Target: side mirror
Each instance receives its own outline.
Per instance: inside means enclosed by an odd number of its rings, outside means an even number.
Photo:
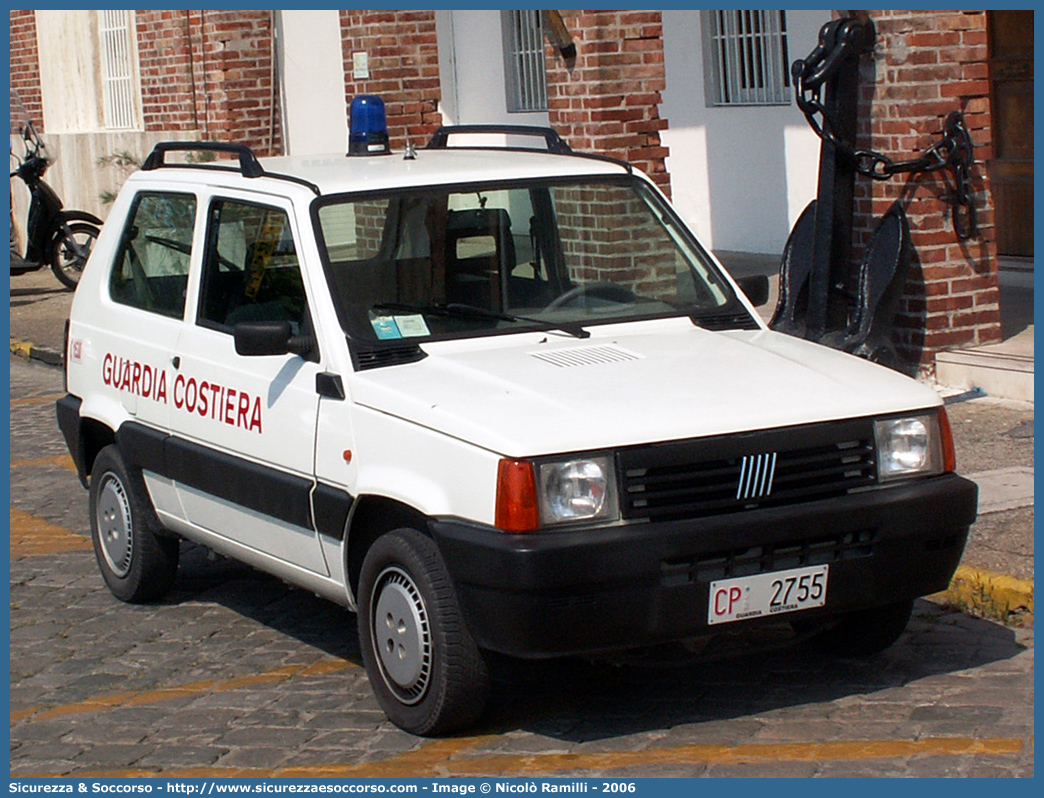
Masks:
[[[255,321],[241,322],[233,326],[233,336],[236,353],[242,356],[268,356],[288,354],[289,353],[305,357],[312,351],[312,339],[306,336],[293,336],[290,321]]]
[[[737,279],[738,287],[742,290],[749,300],[756,308],[764,305],[768,302],[770,290],[768,277],[765,275],[752,275]]]

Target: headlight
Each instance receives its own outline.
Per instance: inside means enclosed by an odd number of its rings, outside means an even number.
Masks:
[[[596,519],[616,519],[618,512],[614,475],[610,456],[602,456],[569,460],[561,462],[546,462],[539,465],[538,491],[541,523],[549,525]]]
[[[917,475],[926,475],[942,473],[944,469],[943,447],[937,414],[933,413],[875,421],[878,479],[882,481]]]

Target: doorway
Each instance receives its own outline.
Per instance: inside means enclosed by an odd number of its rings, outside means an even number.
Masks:
[[[988,11],[989,59],[994,142],[994,157],[988,165],[995,202],[998,251],[1001,255],[1033,258],[1033,138],[1034,134],[1033,59],[1033,10]]]
[[[993,133],[993,158],[987,163],[995,209],[996,235],[1000,268],[1002,335],[1006,340],[1032,327],[1034,239],[1034,118],[1034,73],[1033,56],[1034,12],[1030,10],[996,10],[987,12],[988,51]]]

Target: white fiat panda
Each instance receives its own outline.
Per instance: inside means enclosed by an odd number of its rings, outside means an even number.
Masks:
[[[391,155],[379,142],[356,156],[257,159],[247,147],[206,142],[160,144],[122,189],[79,284],[67,330],[67,395],[57,403],[58,421],[88,493],[97,563],[110,590],[125,602],[155,601],[174,584],[181,537],[266,571],[354,610],[365,664],[380,705],[395,724],[417,734],[437,736],[475,722],[488,698],[488,653],[534,658],[638,647],[784,619],[840,651],[868,654],[891,644],[905,628],[914,598],[947,588],[975,516],[976,486],[954,474],[954,450],[942,402],[932,390],[886,368],[766,328],[739,286],[706,251],[652,183],[622,161],[574,153],[551,130],[495,129],[502,136],[540,135],[544,150],[448,144],[474,128],[442,129],[428,147]],[[184,149],[234,157],[205,164],[177,162]]]

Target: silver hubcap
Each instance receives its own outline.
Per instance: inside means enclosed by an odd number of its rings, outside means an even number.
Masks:
[[[381,573],[373,590],[372,613],[372,637],[384,680],[389,689],[405,704],[415,704],[423,698],[431,676],[432,646],[428,617],[422,598],[410,576],[397,567],[390,567]]]
[[[133,545],[132,520],[130,505],[123,485],[113,474],[108,473],[103,476],[103,483],[99,493],[97,509],[97,524],[102,553],[109,567],[116,576],[121,578],[126,576],[130,569]]]

